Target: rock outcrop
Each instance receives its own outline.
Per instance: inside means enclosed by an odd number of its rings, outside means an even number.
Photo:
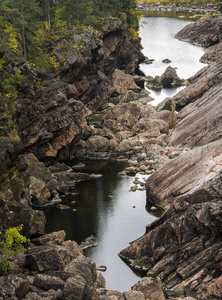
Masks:
[[[218,69],[218,73],[210,78],[212,78],[211,84],[214,86],[208,88],[205,94],[202,88],[203,95],[200,95],[196,101],[188,105],[181,110],[178,115],[180,122],[176,125],[172,135],[172,145],[176,146],[180,145],[185,146],[191,148],[195,146],[199,146],[204,145],[216,140],[221,139],[222,135],[222,127],[221,116],[222,112],[221,99],[222,85],[219,78],[222,78],[221,65],[220,63],[215,64],[210,66]],[[201,89],[203,82],[201,78],[194,83],[184,90],[181,94],[183,99],[183,95],[186,95],[187,97],[191,96],[194,91],[194,86],[196,87],[196,91],[198,94],[198,87]],[[205,74],[202,78],[205,78],[206,82],[208,80],[208,85],[210,81],[208,74]],[[175,98],[180,96],[178,94]],[[215,84],[212,83],[216,80]]]
[[[213,143],[188,151],[169,162],[155,172],[149,179],[146,184],[147,194],[147,206],[155,206],[164,208],[166,211],[160,219],[147,226],[145,235],[131,243],[129,247],[120,252],[120,256],[128,261],[133,268],[147,270],[147,276],[155,277],[159,276],[164,284],[167,296],[176,297],[193,296],[198,299],[220,299],[221,288],[215,286],[220,285],[222,271],[220,267],[222,261],[220,248],[222,243],[221,236],[222,217],[221,214],[222,204],[221,199],[222,175],[222,161],[221,150],[222,142],[220,140]]]
[[[158,76],[158,75],[153,78],[152,76],[147,76],[145,79],[146,83],[146,87],[151,89],[158,90],[159,90],[163,88],[167,88],[179,86],[183,85],[184,80],[183,80],[179,78],[175,69],[169,65],[161,76]]]
[[[97,32],[90,29],[81,34],[73,34],[69,40],[61,40],[55,44],[52,53],[58,63],[55,68],[55,74],[49,73],[38,73],[28,65],[18,66],[23,76],[23,80],[26,86],[21,92],[18,100],[16,104],[16,122],[18,133],[25,149],[29,149],[33,153],[41,160],[46,160],[55,157],[60,149],[71,143],[82,131],[87,125],[87,117],[93,114],[96,110],[100,109],[102,104],[106,103],[110,96],[110,87],[116,79],[114,72],[116,68],[122,69],[131,74],[135,71],[139,62],[143,60],[143,56],[140,52],[140,48],[139,40],[127,42],[128,47],[126,50],[126,39],[130,39],[126,34],[126,28],[118,19],[114,19],[111,23],[103,24],[104,29],[102,35]],[[80,44],[83,39],[87,47]],[[30,81],[27,87],[27,80]]]
[[[193,77],[189,78],[190,84],[190,85],[178,93],[173,97],[173,99],[176,104],[176,110],[181,110],[184,106],[197,100],[203,96],[204,98],[204,94],[209,93],[211,88],[216,89],[217,85],[219,89],[220,87],[222,72],[222,66],[220,60],[217,61],[205,67],[198,72]]]
[[[136,286],[138,291],[146,293],[146,289],[149,284],[144,282],[149,281],[154,278],[159,281],[159,293],[162,288],[167,299],[221,299],[222,295],[222,258],[221,254],[222,238],[221,232],[222,224],[222,203],[221,199],[222,181],[221,96],[221,61],[217,58],[214,62],[200,71],[190,79],[191,84],[186,88],[173,97],[179,110],[185,106],[178,114],[178,122],[173,130],[171,138],[172,146],[176,146],[181,149],[179,156],[167,161],[150,176],[146,183],[147,197],[147,209],[154,207],[165,211],[161,217],[146,227],[146,231],[143,236],[131,242],[130,246],[120,252],[120,256],[134,269],[146,272],[147,277],[143,278]],[[197,43],[201,42],[206,45],[220,40],[221,31],[217,30],[217,26],[221,20],[221,16],[214,20],[216,24],[214,32],[213,21],[208,19],[202,20],[200,25],[191,25],[192,30],[201,25],[201,31],[197,31]],[[206,32],[202,22],[209,27]],[[181,32],[188,33],[189,26]],[[195,37],[195,30],[192,35]]]
[[[209,63],[207,64],[214,62],[218,60],[222,57],[222,42],[219,43],[214,45],[207,49],[206,53],[200,58],[200,61],[204,63]]]
[[[190,42],[201,46],[208,47],[213,45],[222,41],[222,34],[221,30],[222,24],[222,16],[220,15],[213,17],[213,18],[205,16],[196,22],[192,24],[189,24],[177,33],[175,37],[181,40]]]
[[[5,228],[9,226],[16,226],[20,222],[29,224],[25,233],[29,235],[36,235],[43,234],[45,221],[44,213],[38,210],[57,203],[61,201],[57,190],[58,186],[73,185],[76,180],[87,180],[92,177],[81,174],[77,175],[71,174],[64,174],[59,178],[50,172],[39,160],[47,164],[52,163],[59,153],[62,160],[71,157],[64,157],[62,151],[69,144],[78,142],[82,134],[86,137],[90,118],[105,104],[109,102],[110,96],[114,98],[117,93],[126,94],[125,101],[136,100],[135,91],[140,89],[133,80],[132,75],[140,62],[145,59],[141,52],[140,38],[135,39],[129,34],[125,23],[116,18],[103,19],[100,32],[89,27],[80,33],[74,29],[70,34],[69,38],[56,40],[50,47],[51,55],[55,62],[51,71],[37,69],[32,63],[16,61],[12,67],[9,63],[4,72],[19,73],[21,78],[21,83],[15,103],[15,111],[11,119],[8,115],[4,103],[0,97],[0,116],[1,134],[0,142],[1,146],[0,157],[1,168],[0,173],[0,193],[1,205],[0,214],[2,215],[0,228]],[[103,136],[98,132],[92,136],[88,135],[90,148],[96,151],[105,151],[109,148],[110,132]],[[124,69],[126,81],[119,91],[118,69]],[[17,217],[18,211],[21,218]],[[27,213],[27,219],[23,216]]]
[[[105,280],[101,273],[97,272],[95,263],[90,259],[85,257],[80,247],[73,241],[65,241],[65,232],[61,231],[45,235],[39,238],[34,239],[32,243],[29,244],[29,248],[14,259],[13,266],[14,268],[10,275],[0,277],[1,288],[0,295],[3,299],[74,299],[78,300],[85,299],[97,299],[100,295],[99,288],[105,288]],[[26,277],[24,274],[26,271]]]

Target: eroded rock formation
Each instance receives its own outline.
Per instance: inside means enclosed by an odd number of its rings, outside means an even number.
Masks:
[[[1,288],[0,295],[4,299],[77,299],[75,300],[99,298],[100,293],[98,288],[105,288],[105,280],[101,273],[97,272],[95,263],[90,259],[85,257],[80,247],[73,241],[65,241],[65,231],[60,231],[55,233],[45,235],[39,238],[34,239],[33,243],[29,243],[29,248],[14,259],[13,265],[14,269],[12,274],[0,277]],[[26,277],[24,274],[26,271]]]
[[[146,227],[146,234],[132,242],[130,246],[120,252],[120,256],[129,263],[132,268],[143,270],[147,272],[147,278],[140,281],[136,289],[146,294],[146,286],[142,283],[149,278],[159,278],[160,285],[164,292],[164,296],[168,299],[182,298],[207,299],[220,299],[222,295],[222,258],[221,254],[222,238],[221,232],[222,226],[222,203],[221,199],[222,179],[221,102],[221,65],[220,58],[201,70],[191,78],[191,84],[186,88],[173,97],[178,108],[185,106],[178,114],[178,122],[172,133],[171,139],[172,145],[181,148],[181,153],[178,157],[170,159],[154,173],[146,182],[147,198],[147,209],[153,206],[164,209],[165,213],[157,220]],[[200,43],[211,43],[220,41],[220,31],[217,26],[221,21],[221,17],[217,18],[214,32],[213,21],[208,19],[201,20],[200,24],[195,25],[185,28],[182,32],[188,33],[189,40]],[[193,40],[189,35],[191,27],[194,31]],[[196,27],[198,27],[196,40],[195,37]]]
[[[192,24],[189,24],[186,26],[176,34],[176,38],[206,47],[208,47],[218,43],[221,42],[222,38],[221,28],[222,24],[222,19],[221,15],[219,15],[212,18],[207,16],[202,17],[201,19],[196,22]]]

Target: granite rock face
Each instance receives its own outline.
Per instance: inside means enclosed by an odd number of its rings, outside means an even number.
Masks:
[[[222,126],[221,113],[222,115],[221,96],[222,86],[221,82],[219,82],[213,86],[206,92],[197,100],[195,102],[188,105],[181,110],[178,115],[179,123],[176,125],[172,135],[172,145],[176,146],[180,145],[192,148],[195,146],[201,146],[217,140],[221,139],[222,135]],[[189,86],[187,89],[188,93],[193,89]],[[218,74],[219,79],[222,74]]]
[[[219,54],[221,35],[221,16],[213,20],[204,18],[199,23],[185,27],[180,34],[184,33],[183,39],[207,46],[216,43],[208,57],[214,61],[208,66],[201,70],[190,79],[190,85],[176,95],[171,100],[176,102],[176,109],[181,110],[178,114],[178,121],[172,132],[170,140],[173,146],[181,149],[180,154],[165,163],[150,176],[146,183],[147,197],[147,208],[165,209],[163,215],[147,227],[144,235],[130,243],[129,247],[121,251],[119,255],[125,261],[134,269],[145,271],[147,276],[138,283],[137,290],[143,292],[149,284],[143,286],[143,282],[149,278],[159,278],[160,287],[164,292],[164,296],[168,299],[220,299],[222,291],[221,281],[222,275],[222,258],[221,254],[222,238],[221,232],[222,224],[222,203],[221,199],[222,183],[221,98],[221,64]],[[215,23],[215,27],[211,24]]]
[[[47,161],[56,156],[59,150],[72,142],[83,130],[87,125],[87,117],[91,115],[101,108],[101,105],[107,102],[110,96],[110,87],[117,86],[118,78],[116,69],[124,70],[128,74],[132,74],[134,73],[140,61],[144,60],[139,39],[134,40],[128,33],[124,23],[119,20],[114,18],[105,20],[100,33],[90,28],[79,34],[74,33],[70,35],[69,40],[62,39],[56,42],[52,47],[52,56],[56,59],[57,63],[52,73],[42,72],[37,72],[33,66],[27,63],[17,67],[23,76],[24,88],[20,91],[18,100],[16,104],[16,113],[15,117],[18,133],[24,147],[36,155],[38,159]],[[134,86],[133,90],[138,88],[130,76],[128,78]],[[125,91],[128,87],[129,86],[125,86]]]
[[[222,34],[221,30],[222,24],[222,19],[221,15],[219,15],[213,18],[207,17],[203,17],[195,23],[189,24],[177,33],[175,37],[181,40],[191,42],[195,44],[200,45],[206,47],[208,47],[222,41]]]
[[[222,57],[222,42],[218,43],[208,48],[206,52],[200,59],[200,61],[204,63],[208,63],[208,64],[216,61]]]
[[[209,98],[210,90],[212,88],[216,88],[217,84],[219,89],[221,85],[222,69],[222,65],[220,61],[221,60],[219,60],[205,67],[195,74],[193,77],[189,78],[190,84],[184,89],[178,93],[172,98],[175,102],[176,106],[176,110],[181,110],[184,106],[197,100],[203,96],[207,98],[207,96],[203,95],[209,91],[208,96]]]
[[[221,288],[217,286],[221,279],[221,264],[222,260],[221,253],[221,247],[222,243],[221,234],[222,218],[221,211],[222,207],[221,196],[222,179],[221,140],[187,152],[167,163],[153,174],[146,183],[147,195],[147,206],[160,206],[164,208],[166,212],[161,217],[146,228],[146,233],[140,238],[132,242],[130,246],[120,252],[120,256],[129,262],[132,268],[140,269],[146,271],[148,276],[154,277],[159,276],[164,285],[166,294],[170,297],[176,297],[193,296],[197,299],[220,299]]]

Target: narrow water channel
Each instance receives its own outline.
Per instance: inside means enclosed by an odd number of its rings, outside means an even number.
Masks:
[[[93,235],[99,245],[88,250],[85,254],[94,260],[97,266],[104,265],[108,268],[103,274],[107,283],[107,289],[117,290],[123,292],[128,290],[140,279],[139,275],[134,273],[117,255],[123,248],[127,247],[130,242],[144,234],[146,225],[152,222],[156,218],[145,210],[146,195],[144,191],[131,192],[129,188],[133,185],[134,177],[119,175],[119,172],[124,169],[124,165],[117,162],[108,162],[86,161],[88,171],[98,173],[104,175],[101,178],[80,184],[76,187],[75,194],[70,195],[66,200],[71,203],[71,209],[62,211],[53,208],[47,212],[47,219],[46,232],[50,232],[64,229],[67,234],[67,239],[72,239],[80,243],[89,236]],[[158,17],[152,18],[142,17],[141,23],[140,35],[142,39],[143,51],[146,56],[155,60],[152,65],[141,64],[141,68],[146,74],[151,76],[160,75],[165,71],[167,65],[161,62],[165,57],[172,61],[171,66],[177,67],[178,75],[182,78],[187,78],[194,74],[205,65],[199,63],[199,59],[203,52],[201,48],[174,39],[174,34],[191,21],[187,21],[174,18],[162,18]],[[151,96],[156,100],[150,103],[155,105],[166,97],[171,96],[176,93],[179,89],[168,90],[164,89],[159,92],[151,92]],[[138,174],[139,179],[146,180],[145,176]]]

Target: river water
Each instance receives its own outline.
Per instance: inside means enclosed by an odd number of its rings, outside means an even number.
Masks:
[[[143,53],[150,59],[154,59],[153,64],[146,64],[144,63],[140,65],[140,69],[144,72],[147,77],[149,75],[154,77],[157,75],[161,76],[169,65],[176,68],[178,76],[182,79],[187,79],[195,74],[199,70],[204,67],[203,63],[199,62],[200,57],[204,54],[203,48],[186,42],[180,41],[174,38],[175,34],[181,29],[191,22],[190,20],[185,20],[177,18],[159,17],[142,17],[140,24],[140,36],[142,39]],[[150,96],[156,99],[150,103],[156,105],[167,97],[171,97],[185,87],[176,87],[178,88],[163,89],[160,91],[154,91],[150,90]],[[165,59],[170,59],[172,62],[168,64],[161,62]]]
[[[131,286],[140,279],[139,275],[134,273],[117,255],[123,249],[128,246],[130,242],[144,234],[145,230],[145,226],[153,221],[155,217],[147,212],[145,208],[146,196],[145,191],[139,191],[133,192],[129,189],[133,185],[134,177],[119,175],[119,172],[124,169],[124,165],[117,162],[108,162],[88,161],[86,164],[89,171],[102,174],[104,177],[80,184],[76,187],[75,194],[71,194],[66,198],[66,202],[69,203],[70,209],[62,211],[52,208],[47,213],[47,219],[46,232],[50,232],[64,229],[67,234],[67,239],[72,239],[80,243],[89,236],[93,235],[99,245],[86,251],[86,255],[90,257],[95,261],[97,266],[104,265],[108,268],[103,274],[107,283],[107,289],[117,290],[123,292],[131,289]],[[151,59],[155,59],[152,65],[141,64],[141,69],[147,75],[153,76],[162,74],[168,65],[161,62],[165,57],[173,61],[170,65],[177,68],[178,75],[182,78],[187,78],[194,74],[205,65],[199,63],[199,59],[203,52],[201,48],[174,39],[174,34],[191,21],[189,21],[173,18],[162,18],[158,17],[152,18],[142,17],[141,22],[140,36],[142,37],[143,53]],[[180,88],[175,89],[164,89],[159,92],[150,92],[155,99],[151,104],[155,105],[166,97],[174,95]],[[138,174],[139,179],[144,180],[148,177]]]

